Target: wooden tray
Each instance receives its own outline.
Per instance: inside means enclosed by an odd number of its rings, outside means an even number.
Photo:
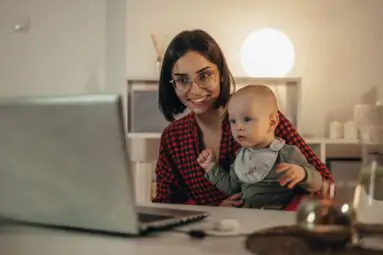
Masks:
[[[361,254],[366,255],[383,255],[383,250],[377,250],[355,246],[328,246],[310,237],[307,232],[296,226],[281,226],[267,229],[255,233],[247,237],[245,244],[247,249],[254,254],[261,255],[319,255],[323,254],[350,255],[357,255]],[[366,225],[362,226],[367,229]]]

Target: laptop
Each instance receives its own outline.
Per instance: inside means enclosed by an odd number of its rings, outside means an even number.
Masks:
[[[127,235],[139,235],[154,230],[167,228],[204,219],[209,215],[205,212],[197,211],[152,207],[140,207],[136,205],[132,174],[129,168],[129,159],[124,125],[122,97],[118,94],[82,94],[74,95],[4,99],[0,100],[0,217],[7,220],[30,224]]]

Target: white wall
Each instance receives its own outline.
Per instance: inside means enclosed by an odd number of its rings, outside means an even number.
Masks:
[[[245,75],[240,65],[239,52],[242,42],[249,33],[258,28],[269,27],[278,29],[288,35],[295,45],[297,57],[295,66],[290,75],[303,77],[302,132],[321,136],[326,133],[326,121],[333,118],[345,121],[352,117],[352,106],[360,101],[361,96],[374,88],[380,88],[379,95],[373,91],[370,95],[378,95],[383,101],[383,81],[382,77],[383,59],[383,1],[379,0],[264,0],[248,0],[228,1],[214,0],[204,1],[166,0],[162,1],[142,0],[138,1],[127,0],[127,75],[148,77],[155,75],[155,52],[148,34],[154,32],[161,37],[167,35],[171,37],[184,29],[202,28],[213,35],[223,48],[235,77]]]
[[[37,95],[105,91],[120,91],[125,90],[125,41],[126,37],[125,18],[126,0],[0,0],[0,96]],[[12,29],[13,20],[30,16],[30,31],[26,33],[15,33]]]
[[[171,37],[183,29],[198,28],[205,29],[215,37],[225,52],[234,75],[239,76],[244,75],[239,58],[239,49],[244,38],[255,29],[263,27],[271,27],[281,30],[289,36],[296,46],[297,60],[295,67],[290,75],[303,77],[303,105],[302,109],[303,121],[302,126],[304,133],[325,134],[325,122],[333,115],[342,121],[351,117],[351,108],[362,96],[374,87],[381,89],[377,92],[373,91],[370,95],[378,95],[383,101],[383,83],[381,77],[383,62],[383,16],[380,12],[383,8],[383,1],[379,0],[245,0],[231,1],[209,0],[182,1],[170,0],[157,1],[145,0],[0,0],[0,96],[67,93],[104,90],[125,91],[125,76],[153,76],[155,72],[155,54],[149,35],[152,31],[161,37],[167,35]],[[31,31],[25,35],[12,32],[12,21],[19,17],[31,17]]]

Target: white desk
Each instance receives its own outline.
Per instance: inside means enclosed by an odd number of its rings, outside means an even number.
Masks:
[[[188,236],[182,233],[172,232],[160,232],[154,236],[129,238],[113,237],[102,235],[91,234],[34,228],[24,227],[2,227],[0,230],[0,255],[39,255],[43,254],[58,255],[78,254],[85,255],[111,254],[116,255],[120,254],[159,255],[169,255],[171,250],[174,254],[186,255],[241,254],[252,254],[244,248],[244,237],[208,237],[203,240],[192,239]],[[215,207],[181,206],[164,205],[169,207],[204,210],[210,212],[211,216],[204,221],[181,228],[182,229],[199,226],[203,226],[217,220],[228,218],[235,218],[241,223],[241,231],[246,232],[251,232],[255,230],[283,224],[294,224],[295,213],[261,210],[254,210],[233,208]]]

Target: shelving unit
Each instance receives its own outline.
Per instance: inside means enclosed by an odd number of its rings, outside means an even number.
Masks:
[[[169,124],[163,117],[158,108],[158,79],[138,77],[134,78],[129,78],[127,81],[127,122],[128,132],[137,133],[160,133]],[[235,88],[238,89],[246,85],[253,84],[261,84],[269,86],[274,92],[277,98],[280,110],[292,123],[299,131],[300,124],[301,92],[301,78],[297,77],[277,78],[267,78],[235,77]]]
[[[161,131],[169,124],[163,117],[158,108],[157,98],[158,80],[153,78],[136,78],[127,79],[127,107],[128,131],[127,138],[129,146],[130,157],[133,163],[134,175],[136,187],[137,202],[145,202],[149,201],[153,190],[152,186],[153,174],[158,154],[158,150],[160,143]],[[268,85],[276,94],[281,111],[293,124],[300,134],[300,129],[301,87],[301,78],[259,78],[235,77],[236,89],[248,84],[261,84]],[[324,138],[304,138],[306,142],[313,150],[322,162],[326,163],[328,158],[351,156],[357,157],[360,153],[360,145],[359,141],[338,140],[331,140]]]

